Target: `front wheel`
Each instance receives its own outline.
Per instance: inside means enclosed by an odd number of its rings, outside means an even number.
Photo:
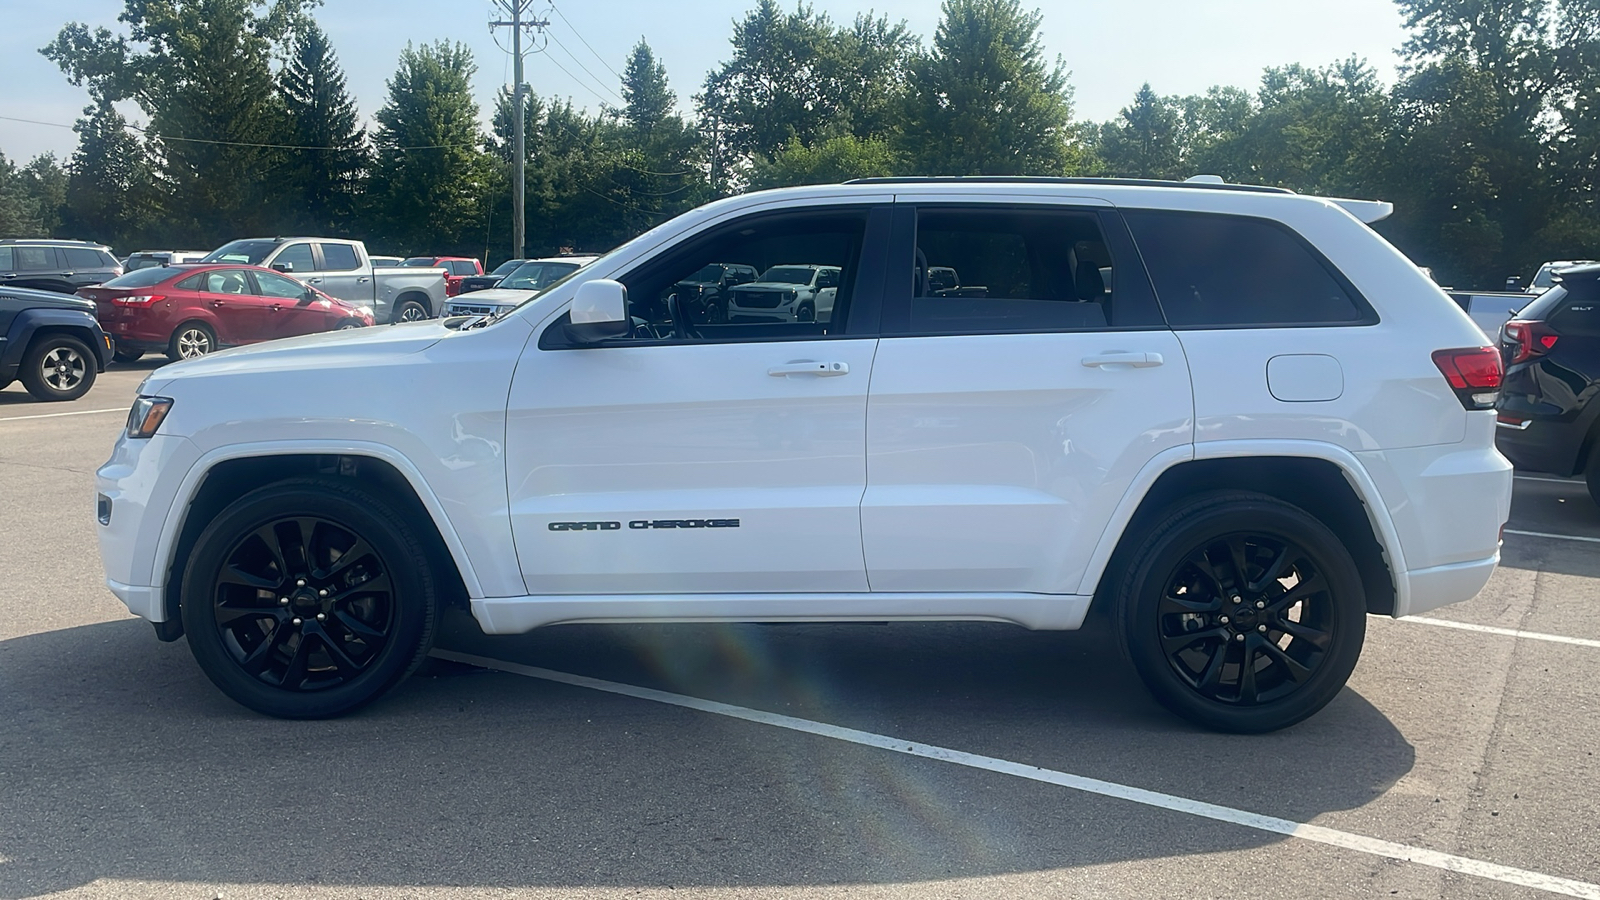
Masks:
[[[359,709],[395,687],[420,664],[430,647],[436,618],[436,590],[426,551],[414,527],[381,498],[347,480],[305,477],[259,488],[229,505],[204,530],[196,542],[184,578],[180,613],[192,653],[208,677],[233,700],[266,715],[299,719],[336,717]]]
[[[1262,494],[1224,493],[1200,497],[1177,506],[1144,535],[1116,591],[1122,642],[1140,676],[1158,700],[1172,712],[1206,727],[1226,732],[1259,733],[1281,729],[1311,716],[1336,697],[1354,669],[1364,640],[1366,603],[1359,571],[1339,538],[1317,519],[1298,508]]]
[[[77,399],[87,393],[94,383],[97,375],[97,361],[87,345],[76,338],[64,335],[47,335],[30,346],[22,361],[20,377],[27,391],[36,399],[43,401],[67,401]]]

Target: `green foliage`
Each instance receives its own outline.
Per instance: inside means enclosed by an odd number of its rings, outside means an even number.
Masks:
[[[749,177],[749,188],[760,189],[798,185],[835,183],[857,178],[889,176],[900,170],[899,156],[887,141],[880,138],[858,138],[848,133],[825,140],[812,147],[804,146],[796,139],[782,149],[770,159],[758,159]]]
[[[120,249],[133,250],[138,239],[149,236],[162,236],[151,214],[155,190],[149,157],[145,147],[128,131],[124,117],[108,102],[103,101],[85,109],[85,115],[74,127],[81,139],[69,162],[63,216],[62,237],[95,240]]]
[[[287,117],[289,143],[298,149],[289,151],[285,172],[285,193],[292,197],[301,230],[323,233],[343,232],[353,225],[354,206],[369,159],[365,131],[358,123],[359,115],[354,101],[349,95],[345,77],[325,33],[313,22],[307,21],[299,28],[292,54],[277,77]]]
[[[941,17],[930,52],[912,61],[902,145],[916,173],[932,175],[1062,175],[1075,168],[1080,155],[1072,145],[1072,96],[1063,62],[1047,62],[1038,33],[1041,14],[1024,12],[1018,0],[943,0]]]
[[[375,116],[378,126],[373,139],[377,151],[367,195],[373,230],[391,247],[418,252],[475,255],[485,223],[485,202],[493,173],[478,123],[479,109],[470,92],[470,81],[477,68],[466,45],[442,41],[402,50],[398,69],[388,82],[388,100]]]
[[[1178,98],[1161,98],[1146,82],[1136,94],[1132,105],[1123,109],[1116,120],[1102,125],[1096,150],[1100,172],[1111,177],[1172,179],[1183,177],[1187,148],[1181,140],[1185,116],[1184,106]]]

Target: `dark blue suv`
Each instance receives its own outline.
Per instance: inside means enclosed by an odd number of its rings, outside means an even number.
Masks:
[[[88,392],[98,375],[112,360],[113,344],[97,323],[94,303],[77,297],[52,292],[0,286],[0,389],[19,379],[34,398],[47,401],[75,400]]]

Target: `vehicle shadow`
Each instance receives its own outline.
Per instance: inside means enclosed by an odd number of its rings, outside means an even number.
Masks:
[[[113,878],[219,883],[510,887],[827,885],[917,882],[1209,853],[1272,844],[1284,838],[1000,775],[531,678],[437,663],[365,713],[330,722],[289,722],[258,717],[226,700],[199,672],[183,644],[158,645],[144,623],[130,619],[0,641],[0,853],[0,898],[20,898]],[[734,626],[562,626],[514,638],[485,638],[462,613],[445,621],[442,647],[731,702],[1301,820],[1369,803],[1413,767],[1414,750],[1379,710],[1348,689],[1317,717],[1284,732],[1250,738],[1191,729],[1153,704],[1101,629],[1059,635],[981,624]]]

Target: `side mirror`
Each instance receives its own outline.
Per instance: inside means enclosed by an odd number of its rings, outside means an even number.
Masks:
[[[579,286],[570,308],[570,321],[565,327],[567,336],[574,344],[591,344],[627,336],[631,330],[631,322],[627,313],[627,291],[624,285],[614,280],[600,279],[586,282]]]
[[[279,272],[290,273],[294,271],[294,265],[290,262],[274,262],[271,266],[272,269]]]

